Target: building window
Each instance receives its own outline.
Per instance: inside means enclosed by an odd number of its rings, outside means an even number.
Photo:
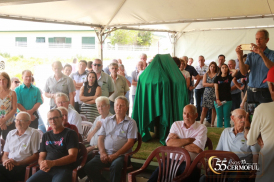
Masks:
[[[27,37],[16,37],[15,40],[15,46],[22,47],[27,47]]]
[[[71,48],[72,39],[69,37],[50,37],[52,38],[48,38],[49,46],[49,48]]]
[[[82,37],[82,49],[95,49],[95,37]]]
[[[36,43],[45,43],[45,37],[36,37]]]

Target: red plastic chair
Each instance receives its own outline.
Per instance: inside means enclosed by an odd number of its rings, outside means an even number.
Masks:
[[[228,177],[230,172],[225,171],[220,174],[216,174],[212,172],[210,168],[209,169],[208,161],[210,157],[215,156],[221,160],[226,159],[227,163],[231,159],[234,161],[240,161],[239,157],[234,153],[232,152],[222,151],[210,150],[206,150],[208,151],[204,151],[197,155],[193,162],[191,164],[189,169],[185,175],[179,180],[186,181],[187,181],[191,175],[193,171],[196,167],[199,167],[201,171],[201,166],[203,166],[203,168],[205,171],[206,178],[206,182],[223,182],[227,181]],[[214,169],[217,160],[212,160],[212,166]],[[240,172],[237,172],[236,177],[234,181],[237,181],[239,178]]]
[[[180,179],[187,173],[187,169],[190,167],[191,159],[189,154],[188,151],[183,148],[175,147],[171,147],[161,146],[163,147],[159,147],[152,152],[145,162],[141,168],[128,174],[128,182],[136,182],[136,175],[137,175],[145,171],[145,170],[148,166],[155,156],[158,162],[159,166],[158,182],[159,181],[165,181],[169,182],[174,181],[181,181]],[[186,169],[183,173],[178,176],[176,176],[177,171],[182,162],[186,161],[186,165],[185,169]],[[172,156],[171,160],[165,160],[170,157],[171,152]],[[177,155],[176,159],[175,155]]]

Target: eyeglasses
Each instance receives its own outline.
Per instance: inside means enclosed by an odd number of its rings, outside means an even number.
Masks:
[[[52,121],[53,120],[55,121],[59,118],[63,116],[57,116],[59,117],[48,118],[48,121]]]
[[[14,83],[18,84],[19,83],[21,82],[19,81],[14,81]]]
[[[97,66],[100,67],[102,65],[100,64],[93,64],[93,66]]]
[[[29,120],[24,120],[20,119],[19,121],[19,119],[15,119],[15,122],[20,122],[27,121]]]

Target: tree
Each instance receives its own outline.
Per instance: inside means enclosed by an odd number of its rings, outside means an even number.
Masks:
[[[110,37],[109,38],[111,42],[112,45],[118,44],[121,45],[136,45],[149,46],[151,45],[152,37],[152,33],[148,31],[144,31],[128,30],[124,30],[120,29],[115,31],[114,31]]]

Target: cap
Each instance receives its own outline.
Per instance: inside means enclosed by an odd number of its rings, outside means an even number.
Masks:
[[[273,67],[269,69],[267,76],[267,78],[262,82],[264,83],[268,81],[269,82],[270,82],[274,83],[274,65]]]

